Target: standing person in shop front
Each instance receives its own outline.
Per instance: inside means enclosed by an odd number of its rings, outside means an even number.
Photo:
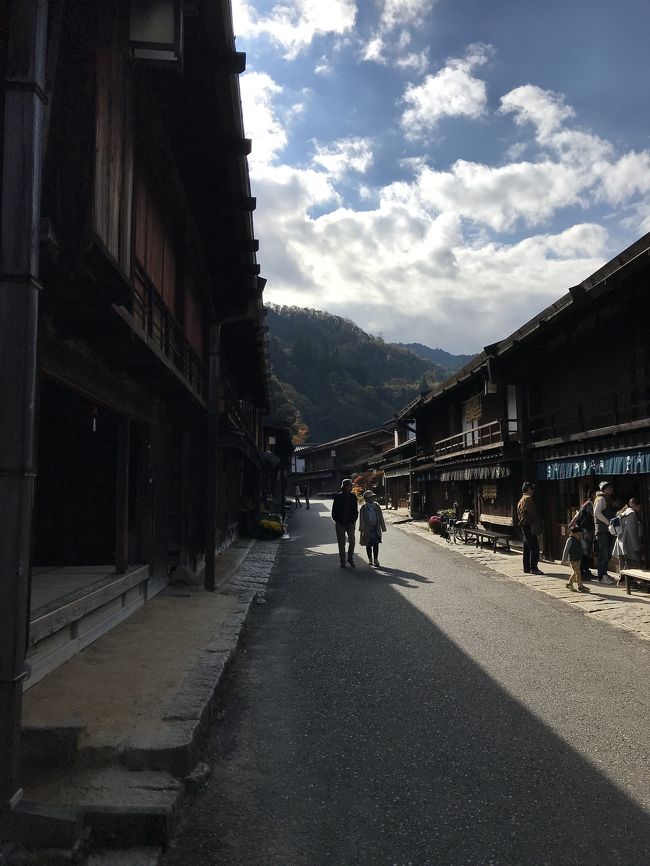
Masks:
[[[582,539],[583,555],[581,561],[581,577],[584,582],[591,581],[593,575],[590,570],[593,561],[594,543],[594,529],[593,504],[596,493],[596,488],[590,487],[587,492],[587,498],[578,511],[569,525],[569,531],[576,525],[582,530]]]
[[[358,516],[358,501],[356,495],[352,493],[352,479],[346,478],[341,483],[341,491],[334,496],[333,505],[331,515],[335,525],[340,557],[340,567],[345,568],[346,564],[346,535],[348,540],[347,561],[351,567],[356,567],[353,556],[355,545],[355,529]]]
[[[361,507],[359,515],[360,542],[366,549],[369,565],[380,566],[378,558],[379,545],[382,540],[382,532],[387,531],[381,508],[375,501],[375,493],[369,490],[364,493],[364,503]]]
[[[609,521],[617,514],[613,501],[614,488],[611,482],[604,481],[600,483],[594,503],[594,525],[598,551],[598,581],[613,585],[616,581],[608,574],[608,566],[612,553],[614,539],[609,530]]]
[[[538,537],[542,530],[541,523],[537,507],[533,499],[534,483],[526,481],[522,486],[522,496],[517,505],[517,513],[518,523],[521,529],[523,538],[523,572],[538,575],[544,574],[538,567],[540,551]]]
[[[632,497],[627,505],[619,512],[621,521],[621,533],[616,540],[622,569],[641,568],[642,532],[642,526],[640,518],[641,505],[638,499]],[[618,583],[624,583],[624,579]]]

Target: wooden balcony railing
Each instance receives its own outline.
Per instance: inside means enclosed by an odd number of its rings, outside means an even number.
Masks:
[[[205,397],[205,371],[203,362],[186,339],[180,326],[158,292],[144,274],[138,273],[136,279],[136,287],[132,296],[132,314],[134,319],[150,340],[172,363],[187,382],[192,390],[200,396]]]
[[[564,409],[560,408],[530,418],[529,433],[531,441],[538,442],[559,437],[583,434],[612,427],[623,427],[627,426],[631,429],[641,424],[646,425],[650,416],[650,389],[636,389],[623,386],[619,391],[595,395],[586,402],[580,402]]]
[[[224,402],[224,411],[231,424],[235,427],[241,430],[246,430],[255,441],[256,436],[255,421],[255,407],[249,401],[240,399],[233,384],[229,378],[225,378],[223,386]]]
[[[503,445],[508,436],[505,430],[513,426],[516,422],[496,420],[479,426],[447,438],[434,442],[433,454],[436,459],[462,454],[469,451],[475,451]]]

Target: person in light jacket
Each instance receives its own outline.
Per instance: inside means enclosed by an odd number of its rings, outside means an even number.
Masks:
[[[641,507],[639,500],[634,498],[629,501],[628,505],[619,512],[621,518],[622,532],[616,542],[616,552],[621,558],[621,567],[627,569],[641,567],[641,523],[639,518]]]
[[[608,566],[612,553],[614,539],[609,531],[609,521],[617,514],[613,502],[614,489],[612,483],[605,481],[600,483],[594,503],[594,526],[598,550],[598,581],[613,585],[615,581],[608,573]]]
[[[382,540],[382,532],[387,531],[381,508],[375,501],[375,495],[373,491],[369,490],[364,493],[364,503],[361,507],[359,514],[360,543],[366,547],[369,565],[380,566],[378,558],[379,545]]]

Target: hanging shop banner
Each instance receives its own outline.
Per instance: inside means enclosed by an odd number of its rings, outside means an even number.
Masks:
[[[493,480],[506,478],[510,476],[510,467],[506,465],[493,465],[491,466],[478,466],[461,469],[444,471],[440,473],[440,480],[444,482],[482,480]]]
[[[399,467],[392,469],[384,469],[384,478],[393,478],[397,477],[408,476],[411,471],[408,466],[405,467]]]
[[[416,478],[418,482],[432,481],[436,481],[440,480],[440,473],[437,471],[429,469],[421,472],[419,470],[416,474]]]
[[[537,480],[558,480],[595,475],[632,475],[650,473],[650,450],[645,449],[639,451],[614,454],[592,455],[576,458],[542,462],[537,464]]]

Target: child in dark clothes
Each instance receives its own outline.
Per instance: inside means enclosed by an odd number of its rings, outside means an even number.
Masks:
[[[570,564],[573,572],[565,588],[575,591],[589,593],[590,589],[583,585],[581,570],[581,563],[583,552],[581,541],[582,539],[582,530],[577,526],[570,528],[570,533],[565,546],[562,558],[562,564]],[[578,586],[574,586],[574,581]]]

